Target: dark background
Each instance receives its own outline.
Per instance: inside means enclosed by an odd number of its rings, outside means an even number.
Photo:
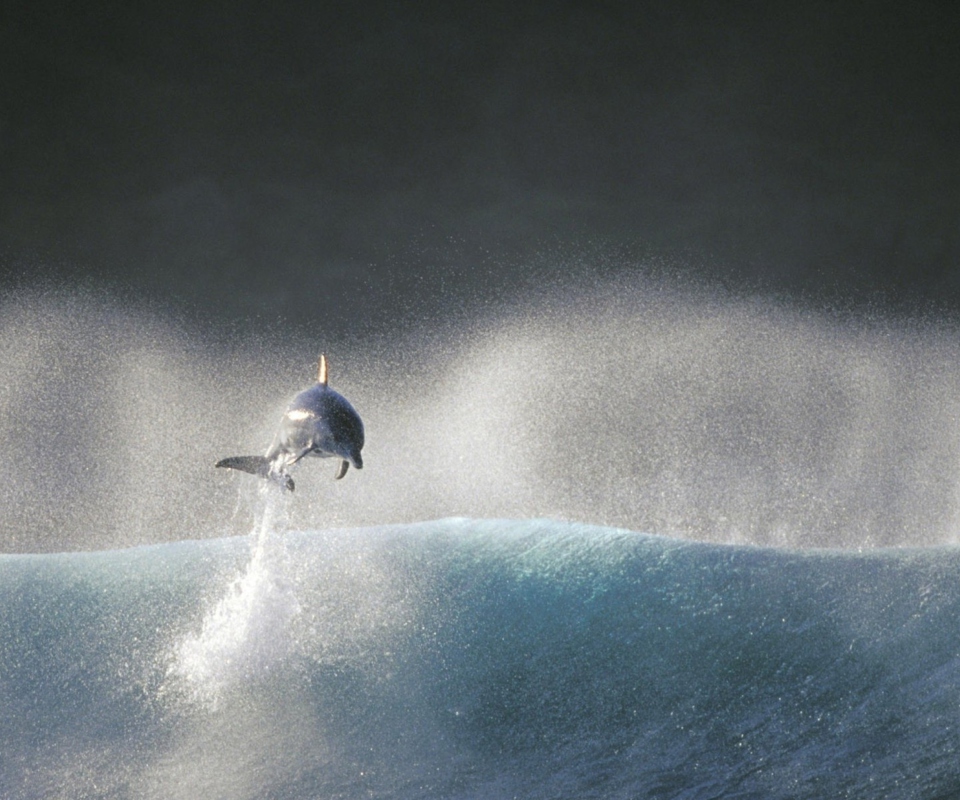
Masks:
[[[809,2],[315,3],[199,2],[195,3],[7,2],[0,9],[0,264],[5,287],[39,282],[117,288],[218,319],[321,320],[341,330],[372,330],[435,310],[483,304],[572,274],[664,270],[746,291],[823,304],[915,309],[960,307],[960,13],[952,3]]]

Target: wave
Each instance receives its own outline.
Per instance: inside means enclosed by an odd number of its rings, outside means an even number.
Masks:
[[[960,783],[956,754],[960,739],[960,549],[949,546],[910,550],[802,551],[699,543],[555,520],[461,519],[351,529],[289,530],[278,508],[252,535],[85,553],[0,556],[0,795],[19,798],[134,797],[326,798],[639,797],[715,798],[947,797]]]

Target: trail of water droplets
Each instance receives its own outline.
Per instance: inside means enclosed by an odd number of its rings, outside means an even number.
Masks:
[[[301,609],[291,577],[282,536],[286,528],[288,499],[271,487],[265,486],[261,488],[259,508],[251,538],[251,549],[249,561],[227,586],[224,594],[213,603],[205,615],[199,632],[189,634],[176,645],[168,676],[179,682],[192,700],[214,705],[223,692],[239,681],[254,680],[265,675],[289,654],[293,642],[289,626]]]

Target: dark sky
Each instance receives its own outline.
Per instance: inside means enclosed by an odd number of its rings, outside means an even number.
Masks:
[[[0,11],[0,267],[6,285],[45,279],[113,285],[197,308],[213,317],[321,319],[342,329],[376,327],[435,305],[476,303],[582,270],[630,270],[652,262],[752,290],[825,301],[960,305],[960,8],[950,3],[810,2],[307,3],[205,2],[132,3],[7,0]]]

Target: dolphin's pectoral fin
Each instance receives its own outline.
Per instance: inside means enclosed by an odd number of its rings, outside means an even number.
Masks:
[[[349,461],[345,460],[341,460],[336,473],[334,477],[335,480],[339,480],[343,478],[346,474],[348,470],[350,465]]]
[[[236,456],[222,459],[215,464],[216,467],[233,469],[241,471],[261,477],[268,477],[270,470],[270,461],[266,458],[262,456]]]

